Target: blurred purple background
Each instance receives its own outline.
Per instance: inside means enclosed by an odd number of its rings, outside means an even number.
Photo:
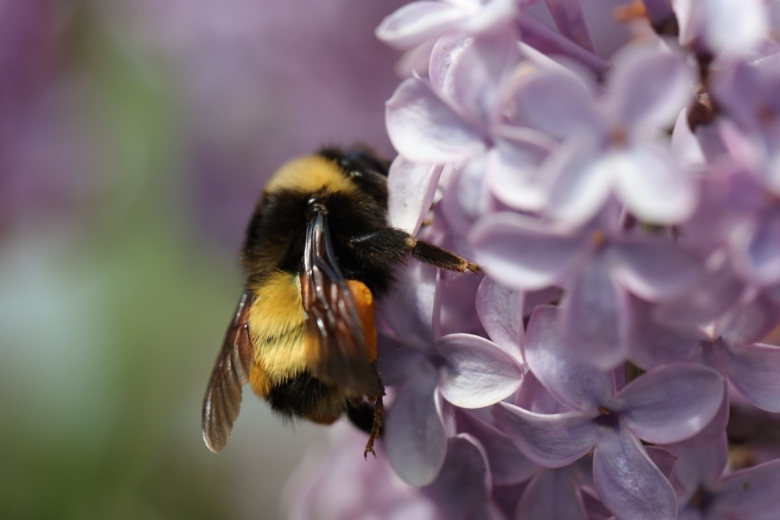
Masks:
[[[365,142],[392,156],[384,125],[384,104],[401,80],[393,72],[400,54],[375,40],[374,28],[403,1],[349,0],[272,2],[268,0],[0,0],[0,418],[0,518],[278,518],[279,498],[286,479],[309,446],[322,440],[324,428],[301,423],[292,429],[270,413],[266,404],[246,393],[243,412],[227,450],[217,456],[206,450],[200,435],[200,406],[208,376],[243,284],[237,258],[244,228],[266,180],[283,161],[325,145]],[[601,56],[608,56],[625,38],[624,27],[592,28]],[[607,20],[618,0],[593,4],[592,20]],[[542,4],[535,7],[540,17],[550,23]]]
[[[363,141],[391,154],[384,127],[384,103],[399,81],[393,71],[399,55],[374,39],[374,27],[401,2],[350,0],[273,2],[257,0],[0,0],[0,417],[0,518],[278,518],[278,500],[288,475],[324,429],[303,423],[290,429],[247,392],[242,416],[227,450],[216,456],[204,447],[200,433],[200,408],[204,388],[243,284],[237,261],[243,230],[267,178],[285,160],[324,145]]]

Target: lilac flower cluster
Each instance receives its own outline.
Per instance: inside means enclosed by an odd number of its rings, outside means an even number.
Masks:
[[[780,28],[780,3],[761,0],[646,0],[633,6],[646,27],[607,60],[597,55],[579,0],[546,0],[558,31],[539,23],[522,0],[413,1],[388,17],[377,30],[380,40],[409,51],[403,62],[416,73],[402,82],[386,105],[387,133],[399,154],[390,171],[390,222],[476,260],[485,268],[483,278],[439,272],[414,264],[401,273],[397,292],[382,302],[380,367],[390,392],[383,448],[376,463],[359,465],[359,442],[343,439],[328,457],[354,486],[325,489],[324,474],[309,480],[309,499],[288,509],[295,518],[349,518],[425,518],[606,519],[780,519],[780,436],[771,432],[780,425],[780,348],[764,341],[780,323],[780,45],[772,38]],[[352,508],[330,516],[317,506],[325,496],[341,496]]]

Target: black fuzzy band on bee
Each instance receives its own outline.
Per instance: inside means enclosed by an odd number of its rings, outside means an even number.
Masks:
[[[208,386],[203,406],[203,434],[208,448],[219,452],[226,444],[239,411],[242,385],[249,382],[256,394],[266,399],[273,410],[288,419],[300,418],[328,425],[345,413],[356,426],[370,435],[364,453],[372,452],[374,439],[381,434],[384,388],[376,361],[375,299],[391,287],[395,267],[410,257],[452,271],[478,271],[478,267],[453,253],[416,239],[405,231],[387,226],[387,177],[390,163],[363,147],[346,150],[326,148],[313,155],[297,159],[284,165],[267,185],[248,226],[241,260],[247,277],[246,288],[227,333]]]
[[[369,199],[339,193],[323,193],[314,195],[320,203],[328,209],[327,220],[331,233],[332,245],[340,267],[345,277],[362,281],[377,295],[386,292],[392,281],[393,263],[405,254],[405,249],[384,248],[387,253],[373,259],[352,246],[352,238],[356,236],[367,236],[387,228],[385,212]],[[243,262],[250,278],[264,272],[256,267],[268,264],[268,256],[271,251],[277,259],[275,269],[295,274],[300,270],[305,244],[305,233],[308,209],[312,194],[286,190],[277,193],[268,194],[262,207],[258,209],[250,224],[244,248]],[[284,223],[283,227],[278,226],[280,222]]]

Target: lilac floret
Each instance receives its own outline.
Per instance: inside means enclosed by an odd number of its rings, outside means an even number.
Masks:
[[[657,301],[672,298],[693,287],[701,275],[701,269],[696,257],[673,242],[652,237],[623,236],[606,216],[579,229],[554,229],[521,216],[510,214],[494,214],[484,217],[472,230],[471,239],[479,260],[490,275],[506,284],[526,290],[539,289],[553,285],[563,287],[565,294],[561,319],[565,341],[575,355],[603,368],[611,368],[624,360],[627,352],[629,327],[627,298],[629,293]]]
[[[679,518],[697,520],[744,518],[767,520],[777,517],[777,513],[780,509],[780,459],[735,471],[727,471],[727,441],[724,434],[714,442],[699,448],[669,447],[677,459],[672,476],[672,481],[675,485],[679,499]]]
[[[780,311],[780,93],[780,9],[773,0],[651,0],[628,3],[616,13],[628,28],[629,40],[602,19],[606,9],[580,0],[546,0],[555,28],[536,18],[539,7],[523,0],[413,1],[386,18],[376,33],[389,44],[412,51],[415,72],[404,78],[385,107],[387,132],[398,153],[389,174],[389,223],[481,264],[481,274],[444,272],[412,261],[396,270],[394,287],[378,302],[379,368],[388,392],[378,474],[389,469],[416,500],[398,499],[420,518],[698,519],[778,519],[780,468]],[[366,517],[383,518],[387,505],[379,500],[377,507],[359,510]]]
[[[658,518],[674,518],[676,500],[673,489],[662,473],[650,459],[640,440],[664,444],[682,441],[699,433],[716,415],[725,396],[723,380],[715,370],[691,363],[676,363],[651,371],[619,390],[612,374],[598,371],[564,357],[560,343],[555,336],[556,308],[539,306],[532,317],[528,332],[541,328],[546,330],[547,341],[544,348],[527,348],[526,353],[529,367],[551,393],[560,401],[570,407],[572,411],[555,414],[539,414],[504,402],[493,408],[497,423],[530,459],[543,466],[555,468],[567,466],[590,452],[594,454],[593,471],[594,485],[605,505],[619,517],[644,518],[655,510]]]

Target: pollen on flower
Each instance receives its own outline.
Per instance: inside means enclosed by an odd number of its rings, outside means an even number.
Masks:
[[[620,147],[624,146],[627,142],[628,137],[626,129],[621,125],[617,124],[612,127],[610,134],[610,142],[616,147]]]
[[[619,430],[619,416],[618,412],[612,411],[602,406],[598,406],[598,410],[600,414],[593,421],[600,427],[612,430]]]
[[[606,234],[603,230],[599,229],[594,231],[591,235],[591,243],[598,249],[602,248],[606,244],[607,238]]]

